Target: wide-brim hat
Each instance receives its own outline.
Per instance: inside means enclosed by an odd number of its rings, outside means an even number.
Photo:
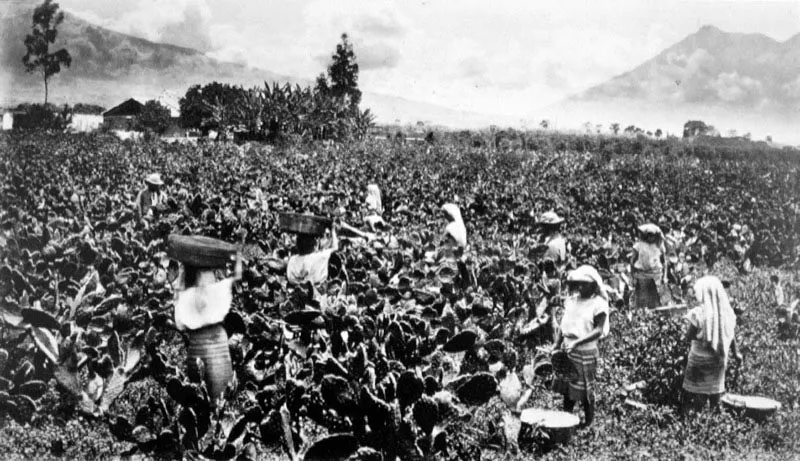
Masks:
[[[144,182],[148,184],[159,186],[163,185],[164,183],[159,173],[154,173],[149,175],[145,178]]]
[[[551,225],[555,225],[560,224],[564,222],[564,218],[560,217],[556,212],[550,211],[551,212],[546,212],[541,215],[538,220],[539,224]]]

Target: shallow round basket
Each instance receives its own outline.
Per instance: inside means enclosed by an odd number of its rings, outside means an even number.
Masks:
[[[765,397],[753,396],[747,396],[732,394],[725,394],[721,399],[722,404],[727,408],[757,421],[764,421],[771,415],[781,408],[781,404],[774,400]]]
[[[332,221],[327,218],[310,215],[287,213],[281,213],[279,216],[279,226],[282,231],[300,234],[319,236],[324,235],[325,231],[332,227]]]
[[[238,249],[237,246],[214,238],[198,236],[171,234],[168,238],[168,249],[167,253],[169,257],[187,265],[204,268],[222,268],[226,266],[236,254]]]
[[[520,415],[520,420],[523,426],[526,430],[521,431],[521,435],[531,433],[531,429],[535,428],[539,428],[546,432],[549,437],[548,444],[552,445],[568,443],[577,427],[580,423],[580,418],[573,414],[561,411],[531,408],[523,411]],[[527,440],[521,440],[519,445],[522,445],[530,442]]]

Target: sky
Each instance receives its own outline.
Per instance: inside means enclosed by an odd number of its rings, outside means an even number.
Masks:
[[[223,60],[241,62],[282,74],[311,80],[324,70],[342,32],[350,34],[360,67],[360,87],[365,91],[380,93],[472,112],[525,116],[639,65],[708,23],[728,32],[761,33],[780,41],[800,33],[800,0],[787,1],[563,0],[557,2],[485,0],[403,0],[347,0],[339,1],[309,0],[276,1],[264,0],[59,0],[61,7],[104,27],[161,42],[191,47]]]

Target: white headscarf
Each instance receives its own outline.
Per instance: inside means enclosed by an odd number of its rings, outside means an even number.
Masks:
[[[381,214],[383,210],[380,190],[376,184],[369,184],[367,187],[366,205],[369,210],[377,212],[379,214]]]
[[[452,220],[446,227],[445,230],[457,243],[460,247],[466,247],[467,243],[467,231],[462,219],[460,211],[457,205],[450,203],[443,205],[442,210],[448,214]]]
[[[583,265],[568,273],[567,281],[582,282],[595,282],[597,287],[597,294],[607,301],[608,299],[608,295],[606,290],[606,286],[597,270],[593,267],[589,265]]]
[[[694,285],[696,299],[701,305],[704,321],[702,333],[703,339],[708,342],[714,351],[726,358],[733,338],[736,324],[736,317],[721,281],[716,276],[704,276],[696,281]]]
[[[610,332],[610,314],[608,306],[608,301],[609,297],[607,291],[607,287],[604,283],[602,278],[596,269],[589,265],[583,265],[568,273],[567,278],[567,282],[594,282],[596,285],[596,295],[602,298],[602,307],[601,311],[606,313],[606,319],[602,333],[602,337],[607,337]]]

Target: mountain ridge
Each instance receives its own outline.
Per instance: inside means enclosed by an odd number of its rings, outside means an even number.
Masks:
[[[87,102],[111,107],[131,97],[139,99],[154,99],[166,91],[177,92],[182,96],[191,85],[208,83],[215,81],[251,87],[273,82],[307,85],[313,84],[312,80],[292,77],[238,63],[220,61],[192,48],[156,42],[104,28],[67,11],[54,47],[67,47],[73,58],[73,64],[52,78],[51,101],[55,103]],[[43,90],[40,77],[26,73],[21,63],[25,50],[23,41],[28,29],[26,24],[31,12],[20,11],[15,14],[0,17],[0,88],[7,88],[11,91],[0,91],[0,105],[12,106],[21,103],[41,100]],[[364,92],[363,99],[365,107],[369,107],[381,123],[415,123],[423,120],[444,126],[467,127],[488,126],[501,116],[472,113],[389,95]]]

